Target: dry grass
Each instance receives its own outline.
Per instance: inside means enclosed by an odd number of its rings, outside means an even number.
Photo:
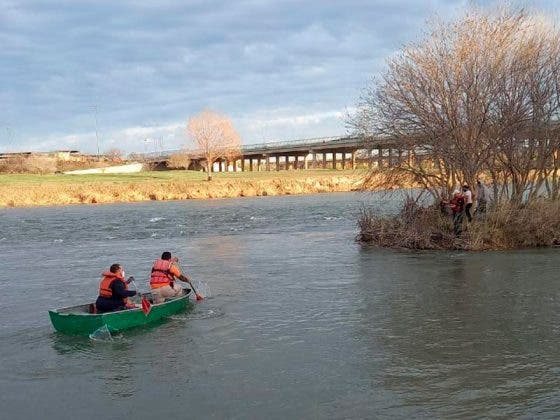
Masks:
[[[209,182],[194,178],[202,176],[196,173],[192,176],[154,173],[152,178],[146,174],[136,177],[126,176],[119,178],[118,176],[89,178],[80,176],[72,178],[51,176],[42,180],[37,177],[27,179],[20,177],[14,178],[12,182],[0,182],[0,206],[13,207],[91,203],[135,202],[153,200],[174,200],[266,196],[313,193],[355,191],[361,188],[362,173],[330,171],[309,173],[305,171],[289,171],[280,173],[224,174]]]
[[[560,201],[538,200],[522,206],[515,207],[508,203],[491,208],[486,215],[475,215],[472,223],[467,223],[465,218],[462,235],[456,236],[453,232],[453,224],[450,216],[442,214],[437,206],[421,207],[410,201],[406,202],[399,215],[387,217],[379,216],[370,210],[363,209],[359,222],[360,231],[357,240],[383,247],[429,250],[447,250],[458,249],[475,251],[557,246],[560,242]]]
[[[542,200],[536,200],[520,206],[515,206],[509,203],[505,203],[493,209],[484,219],[470,225],[465,239],[468,243],[470,249],[482,250],[493,249],[511,249],[556,246],[560,238],[560,201]]]

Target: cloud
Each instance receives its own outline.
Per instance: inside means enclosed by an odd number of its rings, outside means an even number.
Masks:
[[[18,147],[37,149],[71,145],[90,152],[95,150],[95,117],[93,109],[97,108],[98,131],[104,141],[118,143],[130,151],[146,148],[142,135],[133,128],[153,127],[152,137],[163,136],[165,144],[178,144],[182,136],[172,126],[184,124],[189,116],[209,106],[233,117],[247,142],[320,135],[330,130],[336,135],[344,126],[337,113],[353,105],[366,81],[383,68],[384,60],[404,44],[418,38],[426,19],[436,13],[443,17],[453,16],[468,6],[469,1],[423,0],[360,0],[313,2],[290,0],[243,0],[236,2],[217,0],[138,2],[127,0],[116,2],[107,0],[42,2],[38,0],[0,0],[0,109],[0,150]],[[534,6],[552,11],[556,7],[553,1],[536,1]],[[310,115],[323,115],[319,122]],[[252,118],[263,122],[258,128]]]

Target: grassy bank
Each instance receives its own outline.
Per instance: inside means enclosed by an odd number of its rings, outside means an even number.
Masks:
[[[379,215],[370,210],[364,209],[359,220],[360,232],[358,236],[359,241],[383,247],[425,250],[470,250],[474,251],[514,249],[556,246],[560,245],[560,201],[542,199],[519,205],[504,203],[490,208],[486,214],[476,214],[470,223],[464,219],[462,225],[462,234],[455,235],[451,216],[442,213],[438,206],[420,207],[410,202],[405,203],[400,213],[390,217]]]
[[[17,207],[93,203],[132,202],[154,200],[173,200],[278,195],[352,191],[359,189],[364,174],[360,171],[309,170],[299,171],[216,173],[212,182],[205,181],[205,173],[190,171],[169,171],[116,175],[106,174],[82,175],[0,175],[0,207]]]

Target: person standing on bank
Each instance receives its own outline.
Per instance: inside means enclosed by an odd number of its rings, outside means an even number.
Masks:
[[[155,261],[151,270],[150,287],[156,303],[160,303],[164,301],[165,298],[169,298],[183,295],[183,288],[179,285],[175,283],[175,279],[191,284],[190,279],[184,276],[177,264],[179,262],[177,257],[172,257],[170,252],[167,251],[162,253],[161,258]]]
[[[479,180],[477,180],[477,213],[486,213],[487,206],[488,202],[488,192],[486,186]]]
[[[472,192],[468,184],[464,184],[462,188],[463,194],[465,201],[465,213],[467,217],[468,222],[472,222],[472,216],[470,212],[471,209],[473,205],[473,197]]]
[[[465,199],[463,195],[460,191],[456,190],[453,194],[452,198],[449,203],[449,207],[452,215],[455,235],[458,236],[461,234],[463,221],[465,203]]]
[[[100,283],[99,291],[99,295],[96,301],[95,306],[97,312],[101,313],[127,309],[134,308],[134,304],[129,304],[126,298],[136,295],[137,291],[131,290],[127,290],[127,284],[134,280],[132,276],[127,280],[125,282],[123,267],[119,264],[111,264],[109,271],[102,273],[103,277]]]

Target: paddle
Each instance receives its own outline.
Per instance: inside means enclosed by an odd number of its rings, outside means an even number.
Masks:
[[[199,294],[196,290],[194,286],[190,280],[189,283],[191,287],[195,294],[197,302],[203,299],[202,295]]]
[[[197,292],[192,282],[189,278],[184,275],[184,271],[180,265],[177,259],[175,259],[175,262],[180,270],[182,274],[188,281],[188,282],[192,289],[195,294],[197,302],[198,301],[203,300],[203,296]]]
[[[141,298],[141,304],[142,312],[143,312],[145,316],[147,316],[151,310],[151,304],[140,291],[138,287],[133,278],[132,278],[131,282],[132,282],[135,288],[136,288],[137,294],[139,294]]]

